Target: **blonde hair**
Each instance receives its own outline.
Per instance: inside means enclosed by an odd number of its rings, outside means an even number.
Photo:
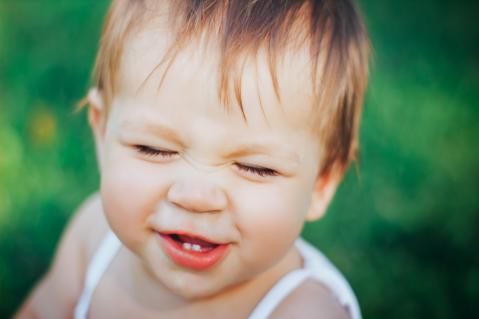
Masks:
[[[324,152],[320,174],[327,172],[338,163],[343,169],[356,157],[359,122],[368,75],[369,41],[362,19],[352,0],[192,0],[164,1],[140,0],[113,0],[104,24],[94,72],[94,84],[101,90],[107,109],[115,92],[119,66],[125,43],[134,30],[151,18],[152,6],[162,3],[168,6],[172,33],[177,37],[161,63],[171,63],[175,55],[187,41],[205,34],[216,38],[220,51],[219,99],[228,105],[231,89],[242,111],[240,76],[233,71],[240,57],[245,54],[257,54],[261,48],[266,50],[272,83],[278,99],[280,95],[276,69],[278,55],[294,42],[302,46],[308,45],[311,63],[312,89],[314,96],[313,107],[320,111],[315,125],[324,146]]]

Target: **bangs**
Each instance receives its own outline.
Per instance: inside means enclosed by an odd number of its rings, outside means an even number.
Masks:
[[[345,166],[355,157],[357,145],[357,134],[363,97],[367,82],[368,72],[369,43],[363,23],[356,7],[350,0],[277,0],[273,1],[259,0],[225,1],[211,0],[156,1],[152,0],[113,0],[105,22],[94,72],[95,84],[102,92],[107,109],[117,89],[118,75],[125,42],[143,26],[157,19],[166,21],[173,40],[171,45],[150,75],[161,67],[163,71],[161,84],[178,53],[186,46],[196,42],[217,49],[219,55],[218,68],[218,96],[222,104],[227,108],[237,103],[245,119],[241,90],[242,70],[248,57],[257,57],[260,51],[265,53],[275,94],[280,102],[281,95],[277,72],[278,63],[286,53],[305,50],[309,53],[310,71],[302,80],[305,86],[309,86],[313,95],[313,126],[326,149],[322,171],[328,170],[336,161]]]

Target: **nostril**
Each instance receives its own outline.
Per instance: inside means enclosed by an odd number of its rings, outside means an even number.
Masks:
[[[197,182],[192,182],[187,184],[183,182],[184,183],[176,183],[171,186],[167,194],[167,199],[173,204],[189,211],[198,212],[215,212],[222,211],[225,207],[227,202],[224,192],[216,186]]]
[[[216,206],[224,208],[227,204],[227,199],[225,194],[222,190],[218,189],[214,189],[214,193],[213,196],[216,202]]]
[[[181,197],[182,189],[183,188],[181,183],[174,183],[169,189],[167,193],[167,197],[170,202],[175,203],[181,201]]]

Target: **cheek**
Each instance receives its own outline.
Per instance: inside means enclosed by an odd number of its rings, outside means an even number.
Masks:
[[[142,236],[146,235],[147,219],[154,211],[156,204],[161,198],[162,191],[161,178],[155,178],[155,175],[149,167],[140,161],[133,158],[125,157],[118,153],[117,156],[105,157],[106,161],[101,176],[101,192],[104,209],[106,217],[112,229],[125,244],[131,248],[137,245],[143,240]],[[107,160],[110,158],[114,158],[114,160]]]
[[[261,186],[253,191],[249,190],[242,190],[238,193],[237,216],[237,224],[241,231],[245,249],[245,254],[263,262],[273,259],[278,259],[284,255],[289,249],[294,241],[298,236],[302,228],[308,204],[308,194],[296,185],[282,186],[270,186],[264,187]]]

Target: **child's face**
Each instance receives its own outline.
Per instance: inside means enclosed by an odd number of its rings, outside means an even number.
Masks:
[[[226,288],[271,271],[286,258],[301,230],[310,209],[318,174],[320,154],[318,139],[308,125],[310,96],[300,79],[308,62],[297,59],[279,69],[281,103],[276,99],[266,61],[258,58],[257,71],[254,64],[246,64],[242,84],[242,93],[246,122],[239,108],[233,105],[228,111],[218,102],[215,56],[193,47],[181,50],[159,90],[159,82],[162,72],[155,72],[138,91],[143,81],[158,63],[163,47],[157,43],[158,37],[145,32],[126,45],[119,83],[119,93],[114,96],[104,132],[96,126],[96,133],[101,165],[101,190],[106,216],[112,228],[123,243],[137,255],[153,278],[178,295],[193,298],[215,294]],[[220,246],[174,244],[177,237],[170,233],[183,233],[207,239]]]

